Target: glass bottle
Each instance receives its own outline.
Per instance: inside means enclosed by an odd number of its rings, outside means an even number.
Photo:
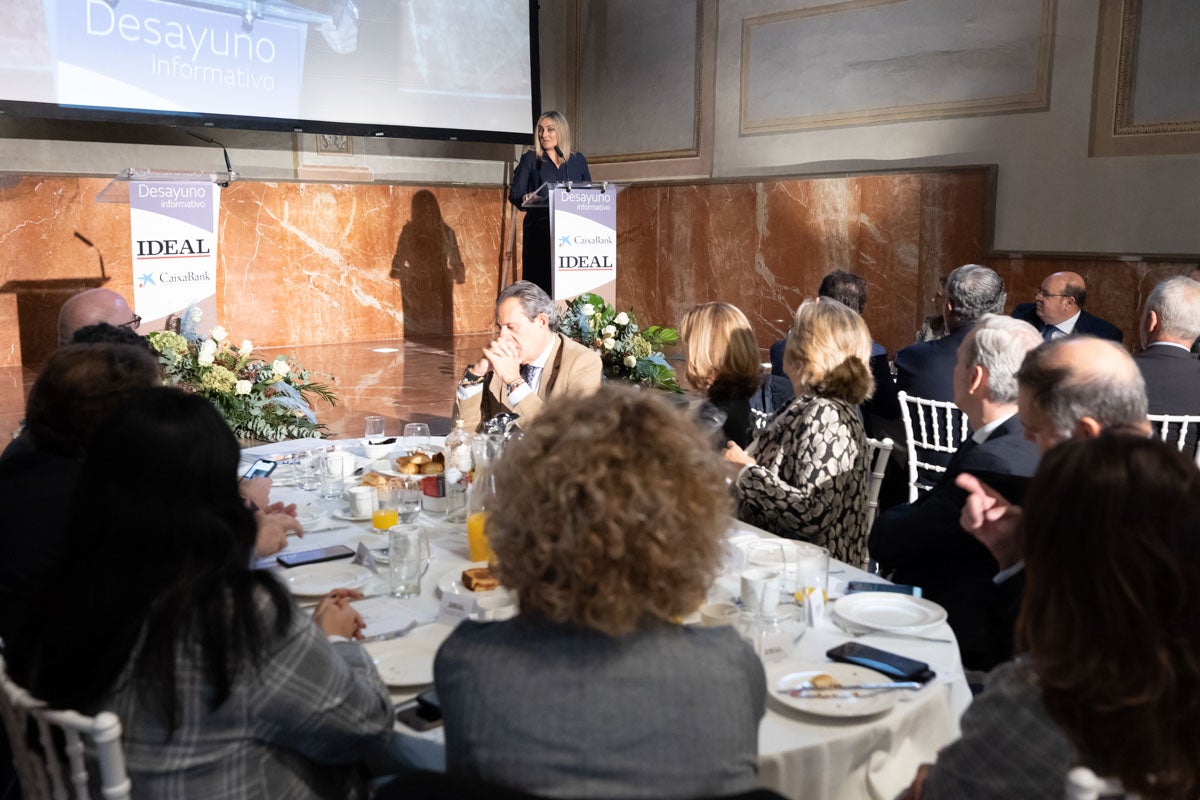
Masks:
[[[454,428],[445,440],[446,468],[445,472],[446,504],[445,516],[448,521],[456,523],[465,523],[467,515],[467,489],[473,464],[471,441],[471,434],[466,431],[464,419],[455,419]]]

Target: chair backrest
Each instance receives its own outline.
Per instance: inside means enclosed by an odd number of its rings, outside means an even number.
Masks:
[[[866,526],[868,535],[878,510],[878,499],[887,463],[889,459],[895,443],[890,437],[879,440],[867,438],[869,458],[867,462],[868,476],[868,505]]]
[[[71,710],[49,710],[45,704],[11,681],[0,657],[0,710],[23,795],[31,800],[65,800],[90,797],[84,738],[92,741],[98,765],[101,795],[106,800],[125,800],[130,797],[131,784],[126,771],[119,717],[106,711],[91,718]],[[36,732],[37,747],[30,744],[31,730]]]
[[[902,391],[898,394],[904,427],[908,464],[909,503],[915,501],[921,492],[926,491],[934,484],[927,476],[931,473],[943,473],[946,469],[944,465],[928,459],[930,453],[954,454],[968,435],[968,422],[966,416],[953,402],[933,400],[912,396]]]
[[[1098,777],[1090,768],[1079,766],[1069,770],[1064,787],[1064,800],[1098,800],[1102,798],[1113,800],[1120,798],[1127,800],[1138,800],[1135,796],[1126,794],[1119,781]]]
[[[1200,449],[1197,445],[1200,440],[1200,415],[1148,415],[1151,426],[1157,436],[1163,441],[1176,446],[1178,450],[1194,458],[1198,466],[1200,466]]]

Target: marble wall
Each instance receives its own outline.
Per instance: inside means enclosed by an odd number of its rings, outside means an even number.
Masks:
[[[845,268],[867,276],[871,295],[865,315],[875,338],[892,353],[911,342],[941,276],[960,264],[981,261],[999,270],[1010,284],[1010,306],[1029,300],[1045,275],[1060,268],[1081,272],[1089,282],[1089,309],[1121,326],[1134,344],[1139,305],[1157,279],[1192,270],[1194,263],[1013,259],[987,256],[993,176],[986,168],[971,168],[867,175],[635,186],[622,193],[618,216],[620,271],[617,293],[620,306],[634,306],[644,323],[674,324],[691,304],[718,299],[738,304],[751,318],[763,347],[784,334],[797,302],[814,295],[824,273]],[[223,192],[220,225],[218,304],[220,320],[235,340],[247,338],[264,347],[477,333],[491,329],[493,299],[500,285],[507,232],[504,193],[501,188],[237,182]],[[70,293],[101,284],[132,298],[128,209],[122,204],[97,204],[93,198],[108,182],[99,178],[25,177],[0,182],[0,366],[35,365],[54,347],[57,308]]]

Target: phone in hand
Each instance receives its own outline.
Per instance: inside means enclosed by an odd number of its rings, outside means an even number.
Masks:
[[[265,477],[270,476],[277,466],[277,462],[266,459],[257,459],[242,477],[242,480],[247,480],[259,477]]]
[[[288,568],[352,557],[355,552],[343,544],[329,547],[295,553],[277,555],[277,562],[281,565]]]
[[[934,678],[936,674],[927,663],[875,648],[855,642],[848,642],[827,651],[826,656],[834,661],[853,664],[875,670],[899,681],[915,681],[926,683]]]
[[[907,585],[882,583],[870,581],[850,581],[847,585],[845,594],[850,594],[869,591],[888,592],[911,595],[915,597],[922,597],[922,591],[921,587]]]

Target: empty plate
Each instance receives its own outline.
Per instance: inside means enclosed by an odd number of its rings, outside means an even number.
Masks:
[[[884,592],[862,592],[844,596],[836,602],[833,607],[836,614],[853,625],[876,630],[903,633],[919,633],[938,625],[946,620],[947,613],[941,606],[923,598]]]

